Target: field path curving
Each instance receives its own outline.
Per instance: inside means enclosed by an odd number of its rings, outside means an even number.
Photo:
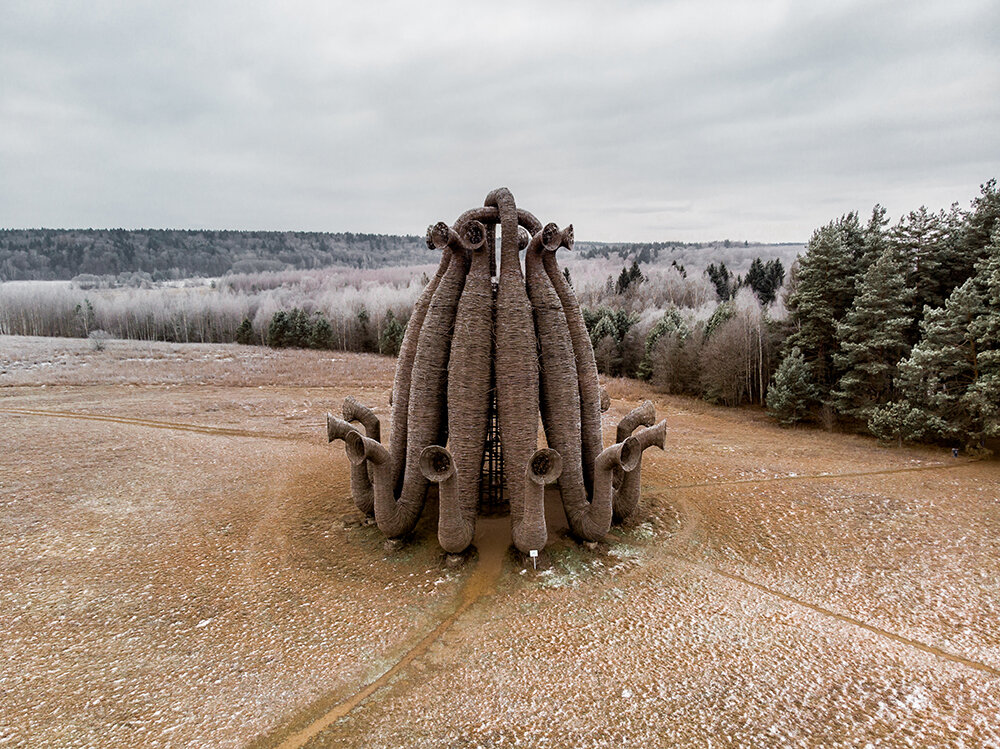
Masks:
[[[976,463],[974,459],[962,459],[947,463],[937,463],[928,465],[912,466],[901,468],[854,472],[782,475],[763,478],[731,479],[713,482],[697,483],[678,485],[663,485],[662,488],[669,490],[703,488],[732,485],[819,480],[836,480],[846,478],[852,478],[874,476],[886,476],[918,472],[953,469]]]
[[[300,437],[288,435],[270,434],[240,429],[144,419],[128,417],[93,414],[82,412],[26,409],[0,408],[0,413],[27,416],[38,416],[106,422],[151,428],[173,430],[213,435],[302,442],[307,441]]]
[[[695,561],[679,551],[697,543],[702,517],[695,503],[676,497],[667,500],[678,510],[680,525],[660,553],[693,569],[736,582],[831,619],[861,628],[880,637],[947,661],[979,671],[995,677],[1000,677],[1000,669],[975,660],[892,632],[817,604],[801,599],[703,561]],[[923,470],[955,468],[976,461],[964,461],[959,463],[880,471],[831,475],[827,474],[812,476],[780,477],[788,479],[803,479],[836,478],[843,476],[864,476],[901,473]],[[720,482],[672,487],[657,486],[655,496],[663,501],[666,490],[707,487],[740,483],[757,483],[753,481],[724,481]],[[770,478],[757,481],[775,481],[781,478]]]
[[[509,520],[505,518],[479,518],[475,539],[478,551],[478,560],[459,596],[456,608],[377,679],[345,698],[331,704],[329,699],[322,699],[298,714],[282,728],[251,743],[251,747],[275,746],[281,749],[299,749],[338,720],[344,717],[380,689],[402,674],[413,661],[424,654],[476,602],[494,592],[494,585],[501,572],[505,556],[510,545]]]

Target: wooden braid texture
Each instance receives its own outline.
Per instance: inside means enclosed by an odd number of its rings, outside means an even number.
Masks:
[[[588,494],[592,494],[594,465],[597,457],[603,448],[603,440],[601,422],[602,402],[597,367],[592,345],[576,295],[563,275],[556,262],[555,251],[543,256],[544,267],[562,304],[573,346],[574,359],[580,393],[581,413],[581,447],[585,486]],[[563,233],[563,240],[559,245],[571,250],[573,242],[573,229],[571,224]]]
[[[493,298],[488,243],[473,250],[471,266],[458,305],[448,367],[447,398],[448,409],[447,418],[450,446],[457,475],[457,501],[448,511],[458,511],[461,517],[445,518],[446,508],[442,502],[440,509],[439,540],[445,551],[461,552],[470,542],[474,534],[478,507],[481,471],[487,434],[491,391],[491,368],[493,352]],[[473,230],[487,239],[487,230],[481,222],[473,221],[465,224],[464,231]]]
[[[451,227],[442,222],[427,228],[428,245],[443,251],[440,266],[414,306],[400,350],[392,391],[389,443],[381,445],[381,426],[373,411],[352,398],[345,400],[342,420],[327,414],[328,438],[343,440],[351,465],[352,493],[358,510],[374,517],[381,531],[391,539],[411,533],[423,510],[430,481],[438,484],[439,506],[438,539],[445,552],[458,555],[470,546],[475,533],[491,393],[491,378],[495,378],[498,420],[504,458],[504,481],[510,505],[512,542],[521,551],[541,550],[546,545],[545,486],[557,482],[572,534],[587,541],[601,540],[615,522],[632,522],[638,510],[643,450],[665,444],[665,421],[653,426],[655,411],[649,400],[620,420],[614,445],[604,449],[600,414],[608,409],[607,393],[600,387],[593,349],[577,298],[556,263],[556,249],[573,247],[573,228],[542,224],[533,214],[517,208],[509,189],[499,188],[487,196],[483,207],[463,212]],[[496,295],[493,290],[498,225],[500,261]],[[538,449],[539,413],[549,447]],[[523,272],[519,251],[526,250]],[[363,432],[349,422],[363,424]]]
[[[449,268],[452,253],[450,249],[445,248],[438,269],[416,302],[406,327],[403,340],[400,347],[394,379],[391,401],[390,441],[389,448],[393,481],[393,490],[396,494],[401,489],[403,468],[406,459],[407,423],[412,371],[420,330],[432,298],[441,280]],[[431,227],[428,227],[428,245],[433,246],[430,239]]]
[[[614,493],[613,502],[613,521],[622,524],[630,524],[634,521],[639,508],[642,454],[647,448],[655,446],[663,450],[665,445],[666,419],[653,426],[644,428],[635,433],[634,438],[638,442],[639,459],[634,469],[628,472],[623,472],[620,485]]]
[[[518,216],[513,196],[505,187],[490,192],[484,204],[498,209],[501,229],[500,270],[496,308],[496,368],[497,412],[504,457],[504,474],[510,506],[512,528],[517,529],[523,518],[525,493],[524,478],[529,461],[538,446],[538,384],[537,348],[530,304],[527,295],[518,254]]]
[[[452,258],[434,293],[422,324],[413,363],[407,418],[406,457],[403,473],[403,485],[398,498],[392,508],[375,504],[376,521],[380,529],[389,538],[400,537],[412,531],[424,507],[428,482],[419,469],[420,456],[424,448],[438,441],[442,425],[441,416],[447,396],[447,364],[456,311],[467,271],[467,252],[457,237],[449,236],[446,240],[451,250]]]

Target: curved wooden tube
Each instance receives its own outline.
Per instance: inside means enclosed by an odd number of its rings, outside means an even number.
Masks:
[[[454,228],[450,227],[444,222],[440,222],[428,228],[428,236],[435,248],[440,249],[449,248],[454,249],[459,248],[469,253],[484,247],[486,240],[486,226],[481,222],[473,220],[467,222],[460,227]]]
[[[447,397],[447,421],[450,447],[457,473],[457,501],[452,507],[462,517],[448,520],[449,527],[475,528],[480,489],[480,483],[487,432],[491,390],[491,370],[493,351],[493,319],[494,307],[489,254],[481,243],[473,251],[472,263],[458,304],[448,366]],[[468,227],[480,227],[485,238],[487,231],[480,222],[468,222]],[[454,547],[464,540],[466,547],[470,541],[462,536],[449,543]],[[442,504],[441,517],[443,523],[445,510]]]
[[[496,205],[488,205],[483,207],[468,210],[461,214],[452,226],[459,232],[465,223],[475,220],[487,225],[494,225],[501,223],[500,210]],[[529,234],[533,235],[542,229],[542,224],[531,212],[521,209],[516,209],[518,225],[528,230]],[[490,199],[488,195],[487,202]]]
[[[656,415],[654,405],[651,400],[646,400],[623,417],[619,422],[616,432],[616,440],[620,442],[632,434],[633,431],[640,426],[644,426],[648,427],[654,425]]]
[[[555,252],[544,252],[543,257],[544,268],[561,302],[571,338],[580,394],[581,418],[581,447],[585,486],[589,494],[593,494],[593,480],[594,462],[604,446],[601,425],[601,396],[597,368],[592,345],[575,293],[566,280],[556,262]],[[573,229],[571,224],[561,234],[558,247],[572,248]]]
[[[377,441],[381,442],[381,436],[380,421],[372,409],[362,404],[352,396],[348,396],[344,401],[342,409],[344,420],[348,422],[359,422],[364,426],[366,436]]]
[[[542,253],[555,250],[551,240],[561,234],[556,224],[549,224],[532,238],[526,252],[525,265],[526,286],[533,310],[540,354],[540,402],[542,419],[548,444],[560,454],[563,466],[559,481],[561,497],[574,533],[582,536],[588,529],[574,525],[582,513],[571,513],[569,508],[584,508],[588,506],[588,495],[584,481],[581,446],[581,416],[580,393],[572,342],[561,302],[543,266]]]
[[[450,248],[445,248],[438,269],[417,300],[410,316],[399,351],[390,401],[391,408],[390,435],[388,448],[391,455],[391,467],[393,478],[393,491],[398,492],[401,488],[407,449],[407,433],[408,411],[413,366],[420,332],[433,296],[450,265],[452,254]],[[430,236],[432,227],[428,227],[427,238],[428,246],[434,248]]]
[[[427,480],[438,484],[439,502],[438,537],[440,545],[445,552],[455,554],[465,551],[472,542],[475,531],[475,515],[469,520],[463,515],[459,493],[459,477],[456,473],[456,465],[449,450],[436,445],[425,447],[421,455],[420,462],[420,471]]]
[[[357,465],[352,462],[351,471],[351,488],[352,498],[358,510],[367,516],[374,516],[374,491],[368,465],[363,461]],[[338,439],[345,441],[345,450],[348,434],[360,434],[354,426],[346,421],[337,418],[327,412],[328,443]]]
[[[630,436],[634,430],[640,426],[650,426],[654,424],[656,415],[652,401],[646,400],[623,417],[616,428],[616,441],[620,442]],[[614,483],[615,491],[618,492],[624,479],[624,472],[617,468],[614,473]]]
[[[537,446],[538,396],[537,348],[530,304],[526,292],[518,254],[518,214],[512,195],[505,187],[488,193],[485,204],[497,208],[501,227],[501,258],[496,307],[496,348],[495,363],[497,398],[497,413],[504,455],[504,474],[510,505],[512,529],[521,524],[525,506],[524,472]]]
[[[649,426],[639,430],[632,438],[638,441],[639,459],[636,466],[631,470],[624,473],[620,486],[614,493],[613,506],[614,522],[625,523],[633,520],[638,510],[640,493],[642,454],[647,448],[655,446],[663,450],[665,446],[666,419],[653,426]]]
[[[594,465],[594,491],[591,502],[573,506],[567,506],[564,498],[564,505],[571,528],[576,536],[587,541],[600,541],[610,530],[613,513],[613,476],[615,467],[627,472],[633,470],[638,463],[641,453],[636,438],[630,437],[623,442],[608,447],[598,455]]]
[[[364,436],[353,428],[345,437],[345,451],[352,466],[364,467],[366,463],[373,468],[374,515],[379,528],[384,527],[380,517],[394,519],[398,512],[396,500],[393,495],[393,484],[390,454],[382,444]]]
[[[525,501],[524,510],[518,523],[512,526],[512,540],[517,549],[523,553],[544,549],[548,536],[545,515],[545,503],[544,498],[545,486],[558,480],[562,470],[562,461],[558,452],[548,448],[541,448],[533,454],[525,470],[524,484]]]
[[[386,536],[392,538],[404,535],[413,529],[422,511],[426,497],[427,483],[419,468],[420,455],[424,447],[439,442],[445,421],[442,417],[446,407],[447,387],[447,366],[456,310],[468,268],[462,243],[448,243],[452,258],[434,293],[423,320],[412,366],[410,391],[407,407],[407,427],[402,487],[392,509],[386,504],[379,510],[377,485],[375,510],[378,526]]]

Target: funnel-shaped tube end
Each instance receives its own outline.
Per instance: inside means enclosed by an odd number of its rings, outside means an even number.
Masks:
[[[485,245],[487,238],[487,231],[485,225],[476,219],[462,225],[460,234],[443,222],[439,222],[428,228],[428,238],[435,248],[443,250],[447,247],[454,249],[460,248],[470,252],[481,248]]]
[[[328,439],[328,443],[339,439],[344,441],[350,433],[358,431],[352,425],[341,419],[335,417],[328,412],[326,415]]]
[[[649,447],[657,447],[662,450],[665,449],[666,427],[666,418],[654,425],[641,430],[634,436],[639,440],[642,451]]]
[[[518,242],[518,248],[519,252],[525,250],[530,242],[531,237],[527,230],[523,227],[518,227],[518,234],[517,238]]]
[[[531,481],[541,486],[554,483],[560,476],[562,472],[562,459],[557,451],[547,448],[543,448],[536,451],[529,460],[527,476]]]
[[[562,238],[562,233],[557,224],[550,222],[543,227],[541,234],[541,242],[544,249],[550,251],[555,251],[560,245]]]
[[[614,521],[621,523],[631,523],[637,518],[639,509],[641,477],[641,455],[644,450],[653,446],[663,449],[665,445],[666,422],[665,418],[654,426],[641,429],[628,439],[636,442],[640,458],[632,469],[620,474],[620,482],[613,498]]]
[[[428,227],[427,232],[427,239],[428,243],[432,248],[441,250],[448,246],[451,229],[446,222],[440,221]]]
[[[641,459],[642,448],[638,439],[634,437],[629,437],[620,444],[618,456],[618,462],[623,471],[627,472],[631,471],[638,466]]]
[[[466,249],[474,250],[479,249],[485,246],[487,238],[487,231],[485,225],[476,219],[467,223],[462,228],[462,233],[460,237]]]
[[[563,231],[560,246],[566,249],[573,250],[575,240],[574,237],[574,229],[572,224],[569,224]]]
[[[354,430],[344,437],[345,447],[345,451],[349,461],[353,465],[359,465],[363,463],[367,457],[364,439],[360,432]]]
[[[445,448],[435,445],[425,447],[419,458],[419,467],[424,477],[433,482],[441,483],[455,474],[455,468],[454,461],[450,453]]]
[[[342,411],[344,420],[348,422],[352,422],[356,421],[362,424],[365,429],[366,436],[377,441],[381,441],[380,426],[380,422],[373,410],[358,401],[352,396],[348,396],[344,401]]]

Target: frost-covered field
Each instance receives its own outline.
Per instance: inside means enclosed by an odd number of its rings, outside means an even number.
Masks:
[[[945,449],[885,449],[866,438],[778,428],[754,411],[723,410],[681,398],[656,399],[670,426],[666,453],[648,451],[644,464],[644,522],[589,550],[555,533],[537,572],[503,553],[507,538],[484,542],[479,562],[451,571],[437,553],[433,502],[413,544],[387,553],[376,530],[358,525],[348,494],[348,465],[342,450],[325,445],[322,414],[353,392],[387,418],[393,360],[379,357],[218,345],[177,345],[111,341],[103,352],[83,340],[0,337],[0,600],[0,746],[270,746],[289,738],[292,746],[998,746],[1000,734],[1000,463],[956,461]],[[648,394],[631,381],[613,380],[605,438],[619,417]]]

